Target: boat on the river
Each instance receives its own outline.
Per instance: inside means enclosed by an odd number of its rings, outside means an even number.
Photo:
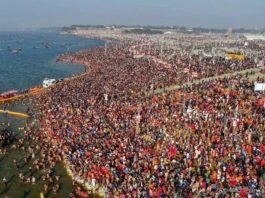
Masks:
[[[6,102],[17,99],[23,96],[23,94],[17,90],[11,90],[0,94],[0,102]]]
[[[14,49],[13,48],[12,53],[17,54],[21,52],[23,50],[20,48],[16,48],[18,49]]]
[[[56,84],[56,79],[51,79],[45,78],[43,81],[43,88],[47,88],[51,86],[52,85]]]
[[[23,113],[17,112],[6,110],[4,110],[0,109],[0,114],[2,114],[15,117],[26,118],[30,118],[32,115],[27,114]]]
[[[11,90],[0,94],[0,97],[6,98],[14,96],[18,94],[19,93],[18,90]]]

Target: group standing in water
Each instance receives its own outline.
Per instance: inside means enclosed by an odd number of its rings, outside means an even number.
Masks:
[[[25,127],[20,128],[20,130],[23,134],[23,137],[19,136],[12,131],[12,126],[5,122],[0,124],[5,128],[1,131],[0,138],[1,160],[5,160],[5,157],[8,156],[10,151],[15,150],[20,150],[23,155],[13,159],[13,164],[16,170],[17,174],[10,177],[6,177],[6,176],[2,178],[3,187],[0,191],[0,195],[5,195],[6,190],[12,185],[14,177],[18,177],[20,182],[26,189],[25,194],[30,193],[30,189],[29,186],[38,183],[38,185],[43,184],[43,189],[42,189],[44,197],[49,196],[56,196],[59,192],[61,188],[62,183],[60,175],[56,175],[55,167],[58,163],[62,161],[61,154],[50,149],[52,143],[48,141],[42,141],[42,135],[37,132],[35,124],[36,119],[32,119],[27,121]],[[69,194],[69,196],[76,197],[76,191],[74,191]],[[78,185],[74,183],[73,184],[77,190],[78,189]]]

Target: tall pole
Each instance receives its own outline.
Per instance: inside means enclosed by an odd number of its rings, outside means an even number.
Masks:
[[[162,59],[163,55],[163,44],[161,42],[161,49],[160,56]]]
[[[151,43],[149,43],[149,56],[151,56]]]
[[[105,46],[105,57],[107,53],[107,42],[109,41],[106,41]]]

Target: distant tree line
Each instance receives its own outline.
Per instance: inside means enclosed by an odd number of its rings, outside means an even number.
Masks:
[[[113,28],[111,29],[118,28],[134,28],[132,29],[126,30],[123,32],[128,33],[149,34],[160,34],[164,32],[158,30],[174,30],[179,32],[183,32],[204,33],[226,33],[228,29],[223,28],[217,29],[219,28],[205,28],[201,27],[189,28],[184,26],[178,27],[180,26],[150,26],[152,25],[143,26],[137,25],[133,26],[121,25],[108,25],[110,26],[104,25],[73,25],[71,26],[62,28],[62,31],[68,31],[75,30],[78,28],[83,29],[87,29],[94,28],[92,29],[98,28],[102,29],[103,28]],[[233,29],[233,33],[251,33],[255,34],[260,33],[265,33],[265,29],[256,29],[236,28],[238,29]]]
[[[139,28],[137,29],[128,29],[123,31],[124,33],[129,34],[163,34],[163,31],[158,30],[154,30],[147,28],[145,28],[141,29],[143,28]]]

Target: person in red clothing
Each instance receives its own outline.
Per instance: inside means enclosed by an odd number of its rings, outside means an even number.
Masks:
[[[248,194],[246,188],[242,187],[244,188],[241,188],[240,193],[240,198],[247,198],[248,196]]]

